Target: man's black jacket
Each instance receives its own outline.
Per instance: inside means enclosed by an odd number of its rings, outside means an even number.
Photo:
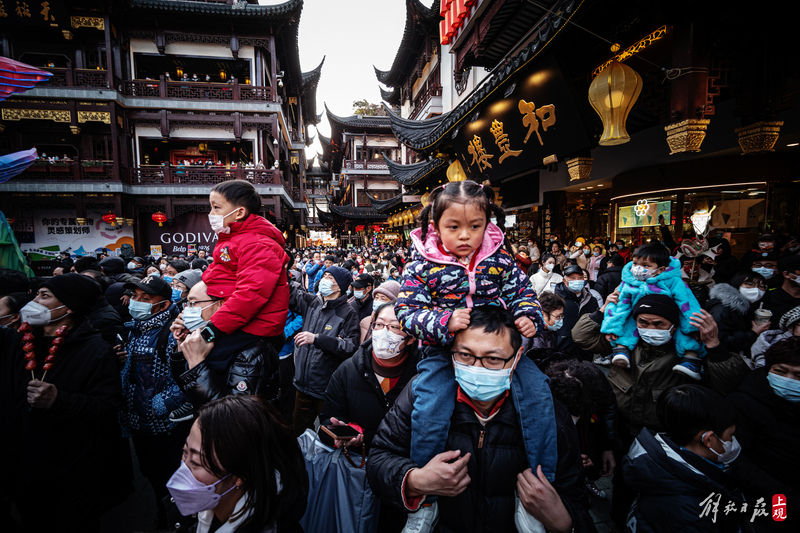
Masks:
[[[471,482],[463,492],[456,497],[439,497],[439,523],[445,531],[480,532],[515,531],[514,515],[517,475],[529,467],[516,411],[511,399],[507,398],[492,419],[482,427],[472,407],[457,401],[451,420],[446,444],[442,450],[460,450],[461,454],[472,453],[467,466]],[[413,408],[413,396],[410,383],[403,391],[378,429],[366,467],[370,486],[382,502],[410,510],[405,503],[402,491],[408,471],[425,465],[417,465],[410,459],[411,415]],[[595,528],[588,512],[588,499],[584,486],[584,476],[577,433],[569,413],[558,401],[554,400],[558,439],[558,461],[553,485],[571,516],[575,532],[594,532]]]

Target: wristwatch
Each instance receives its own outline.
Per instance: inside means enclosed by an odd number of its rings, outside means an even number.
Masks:
[[[215,335],[213,330],[208,326],[206,326],[200,331],[200,335],[204,341],[208,343],[213,342],[215,338]]]

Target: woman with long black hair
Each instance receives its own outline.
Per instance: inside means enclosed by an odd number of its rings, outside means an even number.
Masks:
[[[211,402],[202,407],[186,441],[181,465],[167,484],[176,508],[170,510],[170,524],[180,523],[180,531],[229,533],[303,532],[299,522],[305,512],[308,490],[308,479],[299,445],[270,403],[254,395],[231,395]]]

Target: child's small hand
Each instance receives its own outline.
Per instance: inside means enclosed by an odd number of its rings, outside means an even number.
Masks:
[[[526,316],[516,318],[515,324],[520,334],[526,337],[531,337],[535,336],[536,332],[536,326],[532,319]]]
[[[612,341],[616,341],[619,337],[616,335],[612,334],[608,334],[606,335],[605,336],[606,340],[610,342]]]
[[[464,308],[455,310],[448,321],[448,331],[453,334],[460,330],[468,328],[470,321],[470,308]]]

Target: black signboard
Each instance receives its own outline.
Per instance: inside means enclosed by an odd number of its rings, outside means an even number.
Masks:
[[[151,220],[149,214],[140,221],[144,223],[146,235],[146,249],[150,250],[150,246],[161,246],[161,253],[166,256],[179,255],[188,255],[190,245],[198,251],[205,250],[210,257],[217,242],[217,236],[210,226],[207,213],[185,213],[174,218],[171,223],[160,226]]]
[[[474,180],[490,179],[493,183],[543,165],[543,159],[554,154],[567,154],[589,146],[589,140],[569,86],[556,60],[551,55],[534,61],[528,70],[523,69],[497,88],[460,127],[453,144],[457,154],[467,175]]]
[[[26,25],[60,27],[64,29],[70,28],[70,19],[63,0],[48,0],[44,1],[28,0],[0,0],[0,22],[4,25]]]

